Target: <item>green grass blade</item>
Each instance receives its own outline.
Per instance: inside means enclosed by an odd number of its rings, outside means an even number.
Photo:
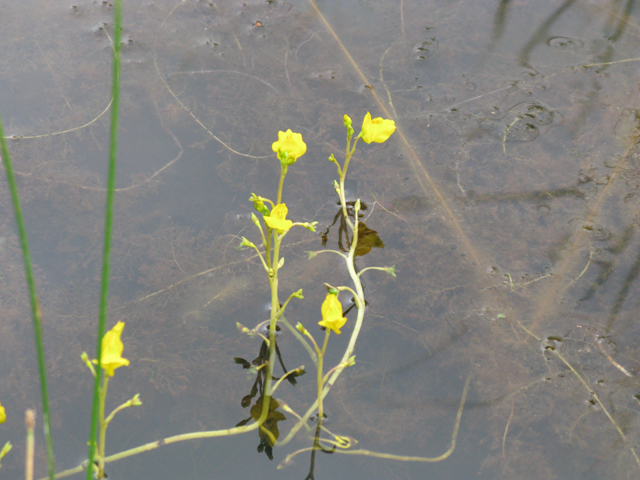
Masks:
[[[45,359],[42,335],[41,320],[42,315],[36,290],[26,231],[24,224],[18,193],[1,119],[0,120],[0,138],[2,157],[12,198],[24,260],[26,277],[32,311],[32,318],[40,379],[44,430],[47,453],[49,478],[53,480],[55,476],[53,445],[51,434]]]
[[[110,133],[110,148],[107,187],[107,194],[105,210],[105,223],[103,257],[102,282],[97,339],[96,356],[98,363],[94,385],[91,425],[87,474],[87,480],[92,480],[92,468],[97,436],[99,391],[102,372],[101,367],[102,339],[104,335],[107,315],[109,287],[109,272],[114,192],[115,188],[117,159],[117,144],[120,73],[122,0],[116,0],[114,4],[113,57],[112,86],[111,122]]]

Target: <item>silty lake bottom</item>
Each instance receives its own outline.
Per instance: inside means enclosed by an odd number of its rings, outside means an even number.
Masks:
[[[440,463],[403,462],[340,453],[316,455],[314,478],[636,479],[639,475],[640,349],[638,319],[640,133],[638,4],[634,1],[499,1],[219,2],[160,0],[150,3],[124,1],[121,121],[109,326],[124,320],[124,354],[132,364],[117,371],[109,386],[107,411],[139,393],[144,405],[119,413],[107,431],[108,455],[178,433],[233,427],[251,414],[240,403],[255,381],[232,358],[256,358],[261,343],[237,332],[236,321],[251,327],[268,317],[269,285],[255,253],[237,250],[242,235],[260,243],[250,217],[250,192],[274,198],[280,167],[271,147],[281,129],[302,133],[309,151],[289,169],[283,196],[293,220],[319,222],[318,233],[326,232],[338,210],[332,186],[336,173],[328,155],[344,159],[344,113],[351,115],[357,133],[365,112],[395,120],[398,129],[386,144],[359,144],[346,182],[351,196],[367,204],[363,219],[383,243],[358,260],[358,267],[396,265],[397,278],[373,270],[363,275],[369,305],[356,349],[356,365],[345,370],[326,400],[327,429],[358,440],[357,449],[411,456],[437,456],[447,451],[466,376],[472,377],[454,454]],[[108,2],[28,0],[1,8],[0,109],[15,166],[42,303],[57,471],[78,466],[86,457],[92,378],[79,356],[95,348],[108,141],[111,67],[112,7]],[[0,442],[11,441],[15,449],[2,461],[2,478],[22,478],[24,408],[40,408],[38,379],[22,261],[8,189],[0,188],[0,398],[9,418],[0,428]],[[276,469],[286,455],[313,444],[304,430],[288,445],[274,447],[272,461],[257,451],[258,433],[170,445],[106,466],[111,479],[304,479],[310,472],[310,453],[299,454],[286,469]],[[325,254],[309,260],[305,252],[322,249],[321,236],[298,228],[285,237],[282,296],[303,287],[305,299],[292,302],[286,313],[290,323],[302,322],[318,339],[324,284],[348,285],[348,274],[338,259]],[[316,394],[314,366],[297,341],[286,331],[277,339],[287,368],[306,364],[309,374],[279,388],[275,396],[304,413]],[[355,319],[351,313],[341,335],[331,337],[326,365],[335,365],[346,346]],[[39,422],[36,450],[36,475],[45,476],[47,461]],[[327,235],[327,248],[338,249],[338,222]],[[291,414],[277,425],[283,438],[296,422]]]

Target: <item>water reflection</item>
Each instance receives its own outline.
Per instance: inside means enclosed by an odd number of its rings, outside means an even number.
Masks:
[[[378,235],[376,231],[369,229],[364,222],[359,221],[358,226],[358,242],[356,246],[355,253],[356,257],[363,256],[369,253],[372,248],[384,248],[384,244]],[[343,210],[339,207],[337,212],[334,217],[333,221],[321,235],[322,241],[322,247],[326,246],[331,228],[339,221],[338,240],[338,246],[341,252],[349,252],[353,241],[349,237],[349,232]],[[347,207],[347,214],[352,220],[355,216],[354,207],[356,201],[350,201],[346,203]],[[359,212],[365,212],[368,208],[367,203],[361,202],[358,216],[361,218],[366,214]]]
[[[254,398],[259,395],[250,412],[252,416],[239,422],[236,426],[242,426],[248,424],[252,419],[257,421],[261,416],[265,391],[266,376],[264,368],[269,359],[269,347],[267,341],[268,330],[259,332],[264,339],[261,344],[259,355],[251,362],[239,357],[234,357],[234,361],[239,364],[245,369],[256,371],[256,379],[249,394],[242,398],[240,405],[244,408],[250,406]],[[269,460],[273,460],[273,447],[280,436],[277,422],[286,420],[285,416],[278,410],[279,404],[272,396],[270,400],[269,411],[267,418],[259,432],[260,442],[258,446],[258,452],[264,451]],[[276,341],[275,349],[277,358],[284,372],[283,377],[294,387],[297,383],[296,377],[307,373],[303,370],[288,371],[284,364],[279,346]],[[277,334],[281,331],[280,326],[276,325]],[[273,376],[273,380],[277,382],[281,378]]]

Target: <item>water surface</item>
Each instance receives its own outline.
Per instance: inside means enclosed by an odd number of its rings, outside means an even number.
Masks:
[[[139,392],[145,405],[119,414],[107,433],[109,454],[178,433],[231,427],[250,414],[239,404],[253,383],[232,359],[257,357],[260,344],[237,333],[236,320],[251,327],[267,317],[268,285],[256,257],[236,248],[242,235],[258,241],[249,218],[251,192],[274,197],[280,167],[270,147],[280,129],[302,132],[309,150],[290,170],[283,198],[295,219],[330,225],[337,211],[331,185],[336,173],[326,157],[344,151],[342,114],[349,113],[357,125],[366,112],[395,119],[398,130],[387,144],[361,145],[350,169],[349,191],[367,203],[366,223],[385,243],[359,260],[359,266],[396,265],[397,279],[372,271],[364,280],[370,305],[357,348],[357,364],[342,375],[327,401],[328,428],[358,440],[358,448],[401,455],[436,456],[447,450],[464,380],[473,375],[454,455],[442,463],[411,463],[337,454],[317,456],[314,478],[504,478],[585,479],[638,478],[639,344],[638,323],[638,141],[640,118],[637,90],[638,9],[634,1],[498,2],[373,1],[309,2],[162,0],[152,3],[125,2],[120,145],[109,324],[125,320],[124,343],[131,367],[119,370],[108,392],[113,407]],[[42,297],[58,471],[78,465],[86,454],[91,379],[79,355],[94,348],[107,153],[112,9],[108,2],[34,0],[4,7],[0,110],[11,145]],[[21,476],[23,408],[39,406],[38,385],[21,259],[6,187],[0,197],[5,220],[0,223],[1,398],[10,417],[0,430],[16,447],[3,463],[6,476]],[[110,479],[305,478],[309,472],[309,453],[299,455],[288,469],[275,469],[286,455],[311,443],[304,433],[274,451],[273,462],[257,450],[258,434],[172,445],[109,466]],[[305,251],[321,249],[320,236],[304,231],[289,234],[281,296],[303,287],[306,300],[291,305],[287,317],[310,328],[319,320],[324,283],[347,283],[344,267],[326,255],[308,261]],[[299,413],[314,399],[312,373],[277,394]],[[288,367],[311,363],[294,339],[283,333],[279,342]],[[332,337],[328,363],[338,361],[352,330],[348,322],[341,337]],[[41,437],[36,458],[39,474],[46,471]],[[337,228],[328,235],[330,248],[337,248]],[[286,434],[294,423],[290,417],[279,429]]]

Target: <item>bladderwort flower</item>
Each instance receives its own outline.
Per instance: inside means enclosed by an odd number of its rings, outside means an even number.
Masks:
[[[6,414],[4,406],[3,407],[0,403],[0,424],[4,423],[6,420]]]
[[[104,335],[102,342],[101,366],[106,373],[112,378],[114,375],[114,371],[122,366],[128,366],[130,362],[121,356],[124,348],[123,344],[120,338],[125,324],[124,322],[118,322],[113,328]],[[92,362],[97,364],[96,359]]]
[[[341,334],[340,328],[344,326],[347,320],[347,319],[343,317],[343,309],[342,305],[338,299],[337,295],[330,293],[328,293],[321,307],[322,319],[319,323],[319,325],[332,330],[337,334]]]
[[[360,135],[363,141],[370,144],[371,142],[382,143],[386,141],[394,132],[396,128],[394,120],[384,119],[380,117],[373,119],[372,120],[371,115],[368,111],[364,118],[362,128]]]
[[[278,157],[283,164],[290,165],[295,163],[297,159],[306,153],[307,147],[302,138],[302,134],[294,133],[289,129],[285,132],[279,131],[278,134],[279,139],[272,144],[273,151],[277,153]]]
[[[275,206],[272,210],[269,216],[264,216],[265,223],[271,228],[277,230],[281,234],[285,231],[289,230],[294,223],[286,218],[288,211],[286,204],[282,203]]]

